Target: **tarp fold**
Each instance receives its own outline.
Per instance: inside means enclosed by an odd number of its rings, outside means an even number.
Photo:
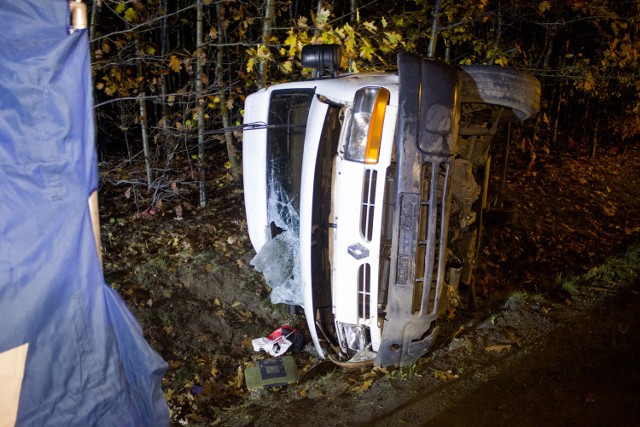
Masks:
[[[88,203],[89,196],[97,189],[97,168],[94,142],[91,73],[86,29],[69,34],[69,3],[65,0],[0,0],[0,190],[0,353],[25,344],[29,345],[20,397],[17,420],[18,426],[168,426],[168,409],[162,394],[161,379],[167,365],[144,339],[140,327],[118,295],[105,284],[96,249]]]

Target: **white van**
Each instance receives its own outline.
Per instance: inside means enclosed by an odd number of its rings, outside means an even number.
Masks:
[[[252,262],[264,275],[272,290],[272,302],[302,306],[317,353],[342,365],[372,363],[381,366],[409,366],[429,350],[438,332],[437,317],[448,307],[467,305],[473,296],[475,266],[477,261],[482,214],[486,201],[491,139],[499,124],[529,118],[539,110],[540,84],[534,77],[522,71],[483,65],[460,67],[403,53],[398,54],[398,73],[335,75],[341,56],[336,45],[306,46],[302,54],[302,66],[316,69],[317,79],[275,85],[248,96],[245,103],[243,150],[244,191],[249,235],[258,256]],[[328,68],[331,76],[320,77]]]

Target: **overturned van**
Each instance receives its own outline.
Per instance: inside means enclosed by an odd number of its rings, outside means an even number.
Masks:
[[[529,118],[539,110],[540,84],[534,77],[522,71],[483,65],[461,67],[404,53],[398,54],[398,73],[336,76],[339,59],[338,46],[307,46],[303,51],[303,66],[316,69],[318,79],[273,85],[246,98],[243,149],[244,191],[249,235],[257,254],[252,264],[263,273],[272,290],[272,302],[302,307],[318,354],[344,365],[374,362],[378,366],[409,366],[428,351],[438,333],[437,319],[447,308],[469,305],[473,295],[483,211],[486,207],[491,142],[499,124]],[[330,77],[319,76],[328,68]]]

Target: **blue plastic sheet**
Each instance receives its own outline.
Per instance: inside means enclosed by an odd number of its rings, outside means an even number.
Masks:
[[[92,232],[88,198],[98,187],[93,121],[91,73],[86,29],[69,34],[69,6],[67,0],[0,0],[0,352],[30,343],[18,411],[18,426],[163,426],[169,423],[168,409],[162,394],[161,379],[167,365],[144,339],[141,329],[121,299],[104,281]]]

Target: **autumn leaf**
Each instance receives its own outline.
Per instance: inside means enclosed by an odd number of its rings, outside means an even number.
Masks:
[[[238,389],[242,387],[244,383],[244,371],[242,367],[242,365],[239,365],[237,369],[237,373],[235,378],[232,384],[230,385],[234,385]]]
[[[389,31],[391,32],[385,32],[384,34],[386,35],[387,39],[392,46],[395,46],[402,41],[402,35],[401,35],[394,31]]]
[[[210,38],[213,40],[215,40],[217,38],[218,34],[216,27],[212,26],[208,34],[209,38]]]
[[[293,69],[292,62],[293,61],[290,60],[286,61],[280,65],[280,69],[286,74],[290,74],[291,73]]]
[[[363,392],[367,390],[372,386],[374,379],[372,378],[367,380],[366,380],[362,383],[358,389],[359,392]]]
[[[169,66],[173,72],[178,72],[182,69],[182,65],[180,61],[177,57],[176,55],[171,55],[169,59]]]
[[[261,60],[267,60],[272,59],[272,54],[270,50],[265,46],[261,44],[258,48],[257,53],[257,57]]]
[[[327,22],[330,15],[330,11],[324,8],[321,8],[321,9],[318,13],[315,18],[315,22],[318,28],[319,29],[323,29]]]
[[[370,61],[371,60],[374,53],[374,48],[373,50],[372,46],[367,43],[361,48],[360,52],[360,56],[366,60]]]
[[[256,59],[252,57],[248,59],[246,69],[247,72],[251,72],[253,69],[256,63]]]
[[[540,13],[543,13],[551,9],[551,5],[550,2],[545,0],[546,1],[542,1],[538,6],[538,9]]]
[[[377,28],[374,23],[370,21],[367,21],[363,23],[363,26],[368,30],[374,33],[378,32],[377,31]]]
[[[512,346],[511,344],[495,344],[497,345],[493,345],[487,346],[483,349],[488,352],[494,352],[499,353],[505,350],[510,350]]]
[[[296,33],[295,34],[292,28],[290,31],[289,29],[288,35],[284,42],[285,47],[286,46],[291,46],[291,47],[296,45],[298,40],[298,37]]]
[[[308,19],[305,17],[303,16],[298,18],[297,25],[301,30],[306,30],[308,27]]]
[[[356,44],[356,40],[355,31],[349,24],[345,24],[344,28],[346,35],[344,39],[343,47],[344,53],[347,57],[351,57],[355,55]]]
[[[245,319],[243,320],[248,320],[252,318],[253,317],[253,313],[249,311],[241,310],[240,309],[239,314]]]
[[[595,82],[591,76],[590,76],[584,81],[583,86],[582,84],[584,90],[588,92],[594,90],[595,86]]]
[[[124,19],[129,22],[132,22],[137,19],[137,15],[136,11],[132,8],[129,8],[125,11],[124,15]]]
[[[251,350],[253,349],[252,338],[246,335],[242,338],[241,342],[241,346],[246,349]]]
[[[445,371],[435,370],[434,373],[435,378],[441,381],[445,382],[459,379],[459,375],[455,374],[450,370]]]
[[[496,58],[495,61],[494,61],[496,65],[503,66],[503,67],[508,65],[508,58],[504,56],[503,56]]]

